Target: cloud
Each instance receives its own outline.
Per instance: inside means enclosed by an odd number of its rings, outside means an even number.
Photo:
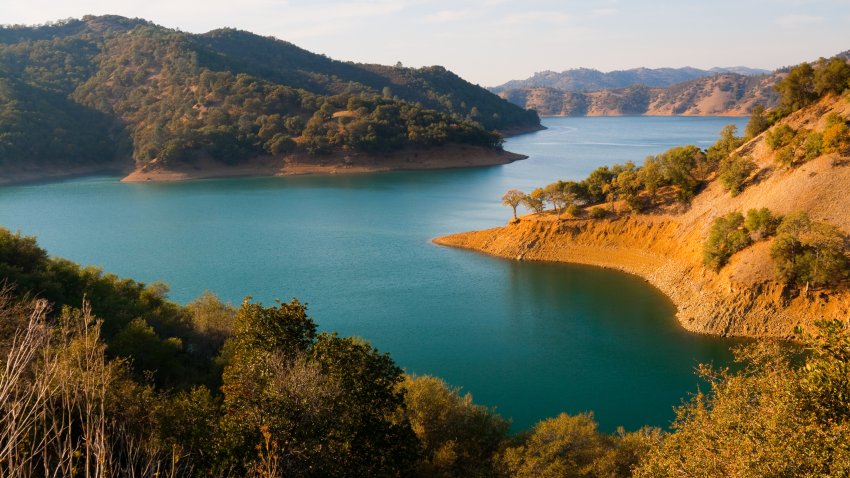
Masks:
[[[609,8],[611,7],[607,8],[602,8],[594,9],[591,13],[595,16],[610,16],[615,15],[619,13],[619,10],[615,8]]]
[[[431,15],[425,16],[425,21],[431,23],[444,23],[456,21],[466,17],[470,14],[470,10],[443,10],[435,13]]]
[[[502,17],[497,23],[506,26],[514,26],[536,24],[540,24],[559,25],[568,23],[572,18],[571,16],[560,12],[535,11],[528,12],[509,14]]]
[[[794,28],[803,26],[819,24],[825,21],[825,17],[799,14],[794,14],[790,15],[787,15],[777,18],[777,23],[781,26],[788,28]]]

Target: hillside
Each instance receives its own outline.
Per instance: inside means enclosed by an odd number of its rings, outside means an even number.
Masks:
[[[847,124],[850,117],[850,96],[829,93],[817,102],[789,114],[772,127],[737,147],[727,159],[721,159],[720,173],[709,173],[703,183],[691,173],[679,174],[679,182],[697,193],[691,201],[663,203],[642,213],[628,212],[650,196],[629,186],[637,178],[650,178],[649,170],[630,165],[599,169],[584,183],[563,183],[563,190],[577,191],[595,177],[620,186],[619,200],[611,204],[618,212],[612,216],[605,204],[596,208],[607,218],[595,219],[566,215],[560,220],[553,211],[528,215],[504,227],[458,234],[434,240],[439,244],[472,249],[511,259],[575,262],[619,269],[641,276],[667,294],[677,306],[677,318],[684,327],[695,332],[723,335],[762,337],[790,337],[797,325],[809,330],[817,319],[846,318],[850,312],[850,293],[842,272],[828,273],[817,287],[797,276],[797,285],[784,276],[772,254],[777,240],[768,233],[753,233],[743,225],[733,226],[727,237],[741,237],[743,250],[733,249],[717,270],[705,265],[707,239],[714,233],[717,219],[766,207],[775,216],[788,218],[801,211],[819,226],[782,226],[798,235],[798,255],[807,241],[823,241],[844,251],[833,260],[846,263],[847,246],[841,246],[850,234],[850,197],[846,193],[850,178],[850,140]],[[743,170],[740,195],[731,195],[721,179],[724,161],[732,162],[752,159],[752,168]],[[652,167],[676,167],[673,157],[683,158],[687,148],[678,148],[652,159]],[[704,153],[695,148],[693,172],[711,163],[712,149]],[[685,192],[679,187],[666,186],[653,193],[654,198]],[[828,150],[826,143],[839,145]]]
[[[534,110],[545,116],[606,116],[629,115],[685,115],[690,116],[713,115],[746,116],[756,104],[768,107],[775,106],[778,98],[772,87],[782,74],[747,76],[735,73],[723,73],[717,75],[702,77],[664,87],[653,87],[642,85],[585,92],[564,90],[550,87],[537,87],[502,90],[499,95],[511,102],[525,108]]]
[[[501,154],[501,135],[540,128],[536,114],[517,107],[437,66],[418,69],[347,63],[314,54],[283,41],[227,28],[197,35],[160,27],[144,20],[110,16],[81,18],[39,26],[0,27],[0,182],[115,168],[155,171],[195,171],[215,165],[246,170],[260,164],[276,163],[275,171],[283,171],[295,156],[299,163],[327,165],[332,157],[341,158],[339,166],[368,165],[398,152],[413,158],[452,144],[475,149],[479,156],[490,150],[494,163],[515,159]]]
[[[656,69],[642,68],[604,72],[595,69],[581,68],[567,70],[562,72],[546,71],[535,73],[532,77],[522,80],[513,80],[501,85],[490,88],[496,94],[512,90],[526,90],[540,88],[549,88],[566,92],[587,92],[608,89],[620,89],[638,85],[650,87],[665,87],[699,78],[713,76],[718,74],[731,73],[742,75],[755,76],[769,73],[768,71],[740,66],[725,68],[717,67],[706,70],[688,67],[680,68],[660,68]]]

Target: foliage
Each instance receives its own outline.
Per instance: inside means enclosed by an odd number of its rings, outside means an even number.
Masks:
[[[711,164],[707,155],[694,145],[675,147],[656,157],[659,162],[662,173],[665,182],[677,188],[677,195],[681,201],[687,202],[693,197],[702,183],[712,171]]]
[[[536,113],[521,109],[439,67],[416,69],[358,65],[334,61],[284,42],[228,29],[197,35],[167,29],[142,21],[104,16],[39,27],[8,27],[0,44],[0,73],[0,166],[15,171],[46,164],[108,164],[116,158],[133,157],[139,166],[154,162],[177,164],[209,158],[231,164],[265,154],[282,155],[302,150],[316,154],[342,149],[368,152],[391,151],[410,146],[427,147],[453,142],[500,148],[501,136],[494,131],[526,128],[540,123]],[[381,95],[391,85],[392,97]]]
[[[268,308],[246,299],[236,316],[234,333],[225,345],[226,364],[222,384],[224,414],[221,425],[218,469],[251,469],[256,463],[255,445],[265,442],[264,432],[282,449],[273,452],[280,454],[280,468],[286,476],[404,476],[417,458],[417,441],[408,423],[392,419],[404,410],[404,393],[397,387],[403,379],[402,372],[387,355],[379,353],[363,341],[326,334],[316,335],[316,325],[306,314],[306,307],[296,300]]]
[[[556,211],[557,215],[560,219],[561,211],[574,203],[575,196],[566,189],[566,183],[562,181],[559,181],[546,186],[543,190],[544,201],[551,203]]]
[[[745,138],[736,136],[737,127],[731,124],[726,126],[722,129],[718,139],[706,152],[707,160],[710,168],[716,169],[721,162],[728,157],[739,147],[745,142]]]
[[[609,436],[599,433],[591,413],[572,416],[565,414],[539,422],[527,436],[521,438],[517,444],[507,447],[500,457],[500,462],[507,475],[516,478],[608,477],[626,477],[631,475],[631,469],[648,450],[660,440],[659,430],[647,429],[627,434],[621,431],[617,435]]]
[[[788,283],[807,287],[812,286],[816,287],[838,283],[846,277],[850,268],[846,252],[846,239],[839,229],[827,223],[812,221],[804,211],[787,215],[777,228],[774,242],[771,248],[771,256],[775,262],[778,275]]]
[[[672,433],[665,436],[661,445],[652,449],[635,473],[636,477],[709,476],[846,476],[850,471],[850,425],[847,401],[850,380],[848,372],[848,333],[845,324],[834,321],[820,324],[818,335],[801,337],[808,353],[801,355],[788,345],[775,342],[756,342],[737,350],[736,357],[740,365],[732,371],[701,367],[701,374],[710,384],[710,393],[697,393],[689,402],[678,409]]]
[[[781,106],[788,111],[794,111],[804,107],[814,102],[817,98],[817,92],[815,91],[814,82],[815,72],[813,67],[809,64],[805,62],[791,69],[785,77],[774,85],[774,89],[779,93]]]
[[[765,137],[765,142],[771,149],[776,150],[790,144],[795,137],[796,131],[787,124],[782,124],[769,131]]]
[[[775,217],[768,208],[763,208],[759,209],[751,209],[747,211],[744,223],[744,226],[750,235],[751,239],[755,241],[771,236],[775,233],[779,222],[779,218]]]
[[[460,395],[460,389],[451,387],[438,378],[428,376],[406,377],[403,384],[406,405],[405,414],[421,444],[422,457],[417,466],[416,477],[487,477],[495,475],[493,458],[507,436],[509,423],[490,409],[473,403],[471,395]]]
[[[147,285],[112,275],[92,267],[83,268],[67,260],[48,257],[47,253],[37,245],[35,239],[0,228],[0,278],[16,285],[19,296],[33,294],[50,302],[56,314],[66,306],[82,308],[84,296],[91,304],[92,315],[104,318],[102,329],[103,338],[110,346],[109,353],[130,359],[136,372],[140,374],[146,370],[155,370],[154,378],[158,384],[191,383],[196,380],[203,384],[209,380],[204,371],[217,350],[196,345],[207,341],[207,333],[193,329],[190,316],[178,306],[166,300],[167,287],[161,284]]]
[[[763,105],[757,105],[752,108],[750,115],[750,118],[745,129],[745,138],[750,139],[754,138],[769,128],[772,124],[770,120],[765,113],[766,109]]]
[[[725,189],[733,196],[737,196],[741,191],[743,185],[749,177],[757,168],[755,163],[750,156],[746,156],[742,157],[735,154],[730,154],[722,159],[719,164],[718,171],[718,179]]]
[[[820,96],[824,96],[831,93],[836,94],[840,94],[848,88],[850,88],[850,66],[844,58],[836,57],[829,60],[823,58],[819,59],[814,73],[813,84],[815,93]]]
[[[542,212],[544,208],[544,192],[542,188],[536,188],[530,193],[524,196],[522,200],[523,205],[528,209],[538,214]]]
[[[744,218],[742,214],[738,212],[732,212],[726,215],[718,217],[713,223],[710,230],[709,235],[704,245],[703,256],[703,261],[705,265],[715,270],[719,270],[728,260],[734,253],[746,247],[749,243],[750,239],[743,227],[744,223]]]
[[[844,118],[836,114],[832,114],[827,116],[827,124],[822,136],[823,148],[823,153],[836,153],[840,155],[846,156],[850,155],[850,131]]]
[[[513,211],[513,218],[516,219],[517,217],[516,213],[516,209],[520,203],[522,203],[525,194],[521,191],[517,189],[510,189],[503,195],[502,200],[503,205],[511,207]]]
[[[591,209],[589,213],[591,218],[594,219],[603,219],[607,217],[609,213],[604,208],[600,207],[595,207]]]

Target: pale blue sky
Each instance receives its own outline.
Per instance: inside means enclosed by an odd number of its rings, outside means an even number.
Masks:
[[[678,67],[747,66],[771,69],[850,50],[850,0],[662,0],[644,1],[614,0],[519,0],[353,0],[349,1],[303,0],[0,0],[0,24],[36,23],[88,14],[114,14],[145,18],[162,25],[195,33],[228,26],[285,39],[309,50],[342,60],[389,64],[401,61],[408,66],[443,65],[474,83],[489,86],[532,75],[536,71],[588,67],[604,70],[665,66]]]

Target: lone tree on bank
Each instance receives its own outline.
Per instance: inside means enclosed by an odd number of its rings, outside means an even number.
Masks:
[[[517,189],[509,189],[504,195],[502,199],[502,203],[503,205],[512,207],[513,213],[513,218],[517,220],[516,210],[518,206],[522,201],[525,196],[523,192]]]

